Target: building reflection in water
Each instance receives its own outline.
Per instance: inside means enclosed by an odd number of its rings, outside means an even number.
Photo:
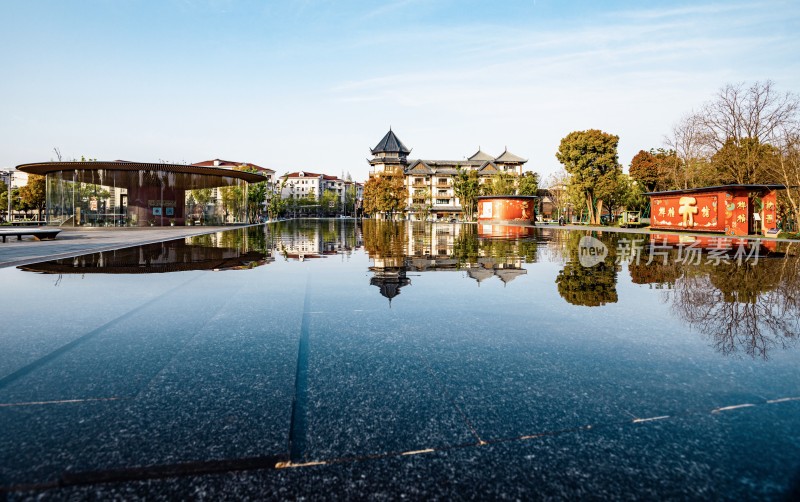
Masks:
[[[435,272],[461,271],[478,284],[495,277],[506,285],[527,272],[521,264],[537,261],[537,243],[533,240],[523,240],[516,238],[498,238],[491,229],[488,234],[482,234],[482,226],[468,225],[453,223],[401,222],[365,220],[363,224],[364,247],[369,255],[371,263],[370,270],[373,274],[370,284],[378,287],[381,294],[390,300],[400,294],[401,288],[411,284],[406,272],[424,273]]]
[[[353,219],[328,219],[324,220],[308,219],[281,221],[267,225],[265,229],[273,249],[285,259],[301,261],[335,255],[342,255],[348,257],[356,250],[363,246],[360,223]]]

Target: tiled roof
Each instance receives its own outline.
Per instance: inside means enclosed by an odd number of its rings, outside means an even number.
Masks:
[[[479,150],[474,154],[468,158],[468,160],[473,161],[489,161],[494,160],[494,157],[482,151],[479,146]]]
[[[499,162],[518,163],[523,163],[527,162],[527,159],[522,158],[510,152],[506,149],[501,155],[494,160]]]
[[[384,136],[375,148],[370,151],[374,154],[379,153],[399,153],[407,155],[410,151],[391,130]]]
[[[406,173],[429,174],[433,172],[429,166],[427,165],[425,161],[421,160],[416,160],[410,165],[406,168]]]
[[[213,159],[192,164],[190,165],[201,167],[206,167],[233,168],[241,166],[252,168],[260,172],[269,172],[274,173],[274,170],[262,167],[251,163],[230,161],[219,159]]]
[[[326,175],[305,171],[294,172],[285,174],[280,177],[283,178],[297,178],[301,177],[308,178],[316,178],[323,177]]]

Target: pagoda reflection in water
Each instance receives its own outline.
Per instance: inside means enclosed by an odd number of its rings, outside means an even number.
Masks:
[[[488,279],[497,278],[505,285],[528,272],[522,265],[536,261],[536,242],[528,240],[497,238],[493,235],[483,237],[478,226],[453,223],[400,222],[364,220],[363,225],[364,245],[372,263],[369,269],[373,274],[369,284],[378,287],[381,294],[390,300],[399,295],[401,288],[412,283],[406,274],[410,271],[421,273],[457,271],[465,272],[465,277],[475,280],[478,286]]]

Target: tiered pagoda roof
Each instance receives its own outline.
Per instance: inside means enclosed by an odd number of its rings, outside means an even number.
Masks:
[[[407,155],[411,152],[394,133],[391,129],[389,131],[374,148],[370,150],[372,154],[385,153],[394,153]]]

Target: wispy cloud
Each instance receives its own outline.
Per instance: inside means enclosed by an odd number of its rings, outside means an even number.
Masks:
[[[394,1],[387,2],[371,10],[364,13],[360,18],[364,20],[368,20],[382,17],[395,12],[417,6],[424,3],[429,3],[433,0],[392,0]]]

